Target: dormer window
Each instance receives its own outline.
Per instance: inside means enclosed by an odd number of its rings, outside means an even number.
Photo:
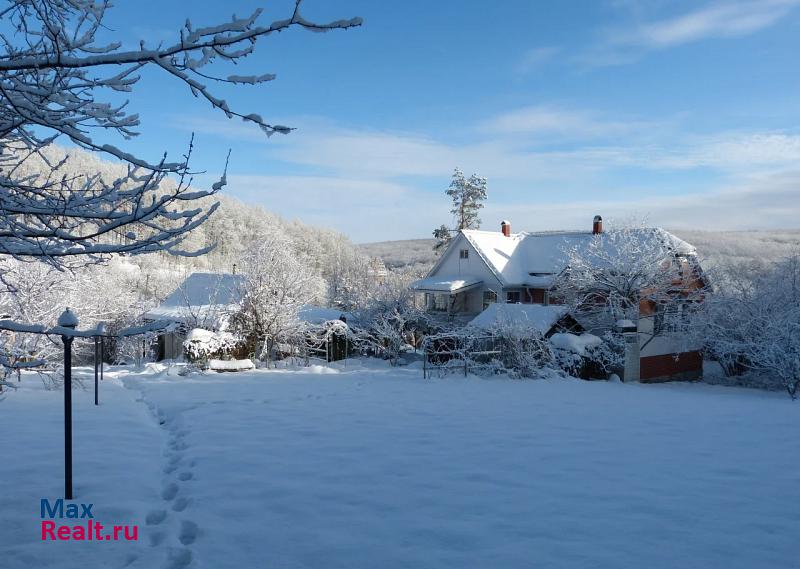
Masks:
[[[469,250],[467,249],[461,249],[460,252],[460,259],[468,259],[469,257]]]

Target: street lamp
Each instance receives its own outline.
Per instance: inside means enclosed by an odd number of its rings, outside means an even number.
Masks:
[[[72,379],[71,374],[72,344],[74,339],[73,335],[63,334],[62,339],[64,346],[64,395],[65,447],[65,499],[72,500],[73,496],[72,487]],[[79,324],[77,316],[67,308],[59,317],[57,323],[59,327],[74,330]]]
[[[100,369],[100,373],[102,373],[103,357],[103,346],[102,342],[105,331],[105,327],[103,323],[100,323],[96,328],[96,334],[94,338],[95,345],[94,360],[94,385],[95,405],[99,405],[98,365]]]

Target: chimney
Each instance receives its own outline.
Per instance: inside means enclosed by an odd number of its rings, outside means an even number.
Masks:
[[[504,220],[502,221],[501,222],[501,231],[505,237],[510,237],[511,233],[511,225],[509,221],[505,220]]]
[[[603,233],[603,227],[602,218],[600,215],[596,215],[593,220],[593,224],[592,233],[596,235]]]

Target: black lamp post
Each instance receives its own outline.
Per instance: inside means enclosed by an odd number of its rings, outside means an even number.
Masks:
[[[102,373],[103,359],[102,342],[102,338],[105,332],[105,328],[103,323],[101,323],[96,327],[97,332],[94,338],[95,343],[94,348],[95,348],[94,357],[94,385],[95,405],[99,405],[99,373]]]
[[[64,344],[64,390],[65,454],[65,499],[73,500],[72,481],[72,390],[71,363],[73,336],[65,334],[61,336]],[[59,327],[73,330],[79,325],[78,317],[67,308],[61,315],[57,322]]]

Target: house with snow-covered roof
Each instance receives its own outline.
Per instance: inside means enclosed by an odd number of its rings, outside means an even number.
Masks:
[[[452,240],[425,278],[413,282],[410,286],[429,312],[467,323],[471,320],[481,323],[481,314],[495,304],[530,305],[549,306],[560,302],[554,295],[553,284],[569,267],[570,252],[590,247],[604,238],[601,216],[595,216],[589,231],[512,232],[510,222],[502,221],[500,231],[462,230]],[[637,374],[642,380],[689,379],[700,377],[703,363],[697,350],[689,350],[676,339],[655,331],[655,314],[659,307],[643,301],[640,307],[640,319],[635,325],[640,337],[640,364]],[[696,248],[661,228],[641,228],[625,232],[628,239],[659,242],[674,260],[696,266]],[[559,311],[537,311],[537,318],[551,319]],[[530,317],[518,309],[504,318]],[[484,320],[497,317],[495,312]],[[609,247],[615,246],[610,240],[606,240]],[[655,264],[665,259],[652,259]]]
[[[240,274],[226,273],[195,272],[191,274],[159,305],[145,312],[144,319],[150,321],[169,321],[179,325],[157,337],[156,360],[177,359],[183,357],[183,344],[189,332],[197,328],[214,332],[226,331],[231,317],[240,309],[245,287],[245,276]],[[337,309],[306,305],[299,310],[298,320],[310,327],[321,326],[330,321],[346,321],[350,315]]]
[[[157,306],[146,312],[144,316],[145,320],[164,320],[173,322],[179,325],[172,331],[159,335],[157,347],[157,360],[181,358],[183,351],[183,343],[188,332],[195,328],[217,331],[224,330],[231,315],[239,309],[244,281],[243,275],[228,273],[195,272],[191,274],[168,296]]]

